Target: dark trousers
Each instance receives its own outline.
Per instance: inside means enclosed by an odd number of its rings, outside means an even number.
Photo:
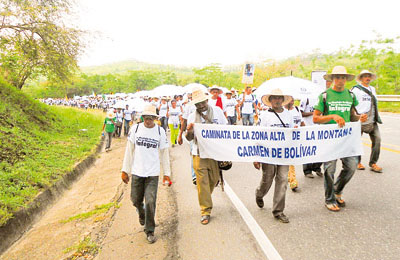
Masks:
[[[156,204],[158,185],[159,176],[149,177],[140,177],[132,174],[131,187],[131,200],[133,204],[137,209],[140,218],[145,218],[145,223],[144,230],[146,234],[150,232],[154,232],[155,228],[155,216]]]
[[[236,116],[231,116],[233,117],[229,116],[227,117],[228,123],[228,125],[236,125]]]
[[[304,174],[308,174],[313,172],[311,171],[318,172],[322,172],[321,167],[322,163],[311,163],[307,164],[304,164],[303,166],[303,170]]]
[[[372,132],[368,133],[370,137],[371,142],[372,142],[370,159],[369,162],[369,166],[372,166],[372,164],[376,164],[379,158],[380,152],[381,142],[381,138],[379,128],[377,123],[374,123],[374,128]],[[360,163],[361,161],[361,156],[358,157],[359,161]],[[360,133],[363,134],[363,133],[364,132]]]
[[[116,136],[120,137],[121,136],[122,128],[122,122],[120,126],[117,125],[116,128],[116,133],[115,131],[116,135]]]
[[[165,131],[167,131],[168,125],[168,118],[166,117],[162,117],[160,118],[161,126],[162,127],[163,127]]]
[[[131,120],[128,120],[124,119],[124,135],[127,136],[129,132],[130,125],[129,125]]]

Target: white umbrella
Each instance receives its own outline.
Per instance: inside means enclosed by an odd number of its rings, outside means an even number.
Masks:
[[[196,87],[200,87],[203,91],[203,92],[207,93],[208,90],[207,89],[204,85],[197,83],[191,83],[183,87],[185,93],[192,93],[193,88]]]
[[[139,98],[135,98],[127,101],[127,105],[128,104],[130,109],[134,110],[135,112],[139,113],[143,112],[144,108],[144,107],[146,104],[146,103],[143,99]]]
[[[176,95],[183,94],[183,92],[182,87],[173,85],[162,85],[157,87],[152,90],[152,95],[156,97],[168,96],[172,96]]]
[[[314,98],[316,97],[325,90],[323,87],[316,84],[311,81],[291,76],[286,77],[274,78],[265,82],[260,86],[257,89],[253,94],[260,100],[262,96],[266,94],[272,90],[278,88],[288,95],[292,96],[296,99]]]

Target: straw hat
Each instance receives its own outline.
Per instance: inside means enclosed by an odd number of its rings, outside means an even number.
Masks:
[[[142,112],[142,116],[151,116],[158,117],[157,113],[156,112],[156,107],[152,105],[147,105],[144,107],[144,111]]]
[[[348,74],[346,68],[343,66],[335,66],[332,70],[331,74],[327,74],[323,76],[325,80],[332,81],[333,79],[332,75],[342,75],[346,76],[346,77],[348,81],[352,81],[353,80],[355,76],[351,74]]]
[[[107,117],[111,119],[115,117],[113,112],[111,111],[110,111],[107,113]]]
[[[208,98],[207,96],[200,87],[194,87],[192,93],[192,101],[189,103],[192,105],[196,105],[194,104],[200,103],[206,100],[208,100]]]
[[[214,89],[219,90],[220,93],[223,92],[222,88],[216,85],[214,85],[208,88],[209,93],[210,92]]]
[[[285,95],[281,89],[273,89],[270,93],[262,96],[261,101],[267,106],[271,107],[271,103],[269,100],[270,96],[283,96],[284,98],[284,102],[283,100],[282,106],[284,106],[290,102],[292,97],[288,95]]]
[[[371,76],[371,81],[375,80],[377,78],[376,74],[373,73],[368,70],[363,70],[360,72],[361,73],[357,75],[356,80],[356,81],[360,82],[361,80],[361,76],[365,74],[370,74]]]

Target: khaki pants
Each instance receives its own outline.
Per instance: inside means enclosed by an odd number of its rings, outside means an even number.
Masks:
[[[193,167],[196,175],[197,181],[198,198],[201,211],[201,215],[210,215],[213,205],[211,195],[219,179],[219,169],[217,161],[210,159],[203,159],[198,156],[193,156]]]
[[[275,177],[275,187],[273,199],[273,203],[272,212],[274,216],[278,216],[282,213],[285,207],[285,197],[287,188],[288,176],[288,169],[290,168],[286,165],[274,165],[270,164],[262,163],[262,178],[259,186],[256,190],[256,198],[263,198],[268,192]]]

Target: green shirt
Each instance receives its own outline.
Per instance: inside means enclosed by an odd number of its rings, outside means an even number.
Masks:
[[[104,122],[105,126],[106,124],[105,129],[105,131],[109,133],[115,132],[114,131],[115,127],[110,118],[107,117]],[[115,122],[116,122],[116,118],[111,119]]]
[[[358,105],[357,99],[351,95],[349,90],[345,89],[340,92],[336,91],[331,88],[326,90],[326,101],[327,111],[325,111],[324,115],[330,115],[335,114],[341,116],[346,122],[350,122],[351,108]],[[324,112],[323,92],[318,99],[318,103],[314,107],[314,109],[319,111]],[[326,124],[337,124],[333,119]]]

